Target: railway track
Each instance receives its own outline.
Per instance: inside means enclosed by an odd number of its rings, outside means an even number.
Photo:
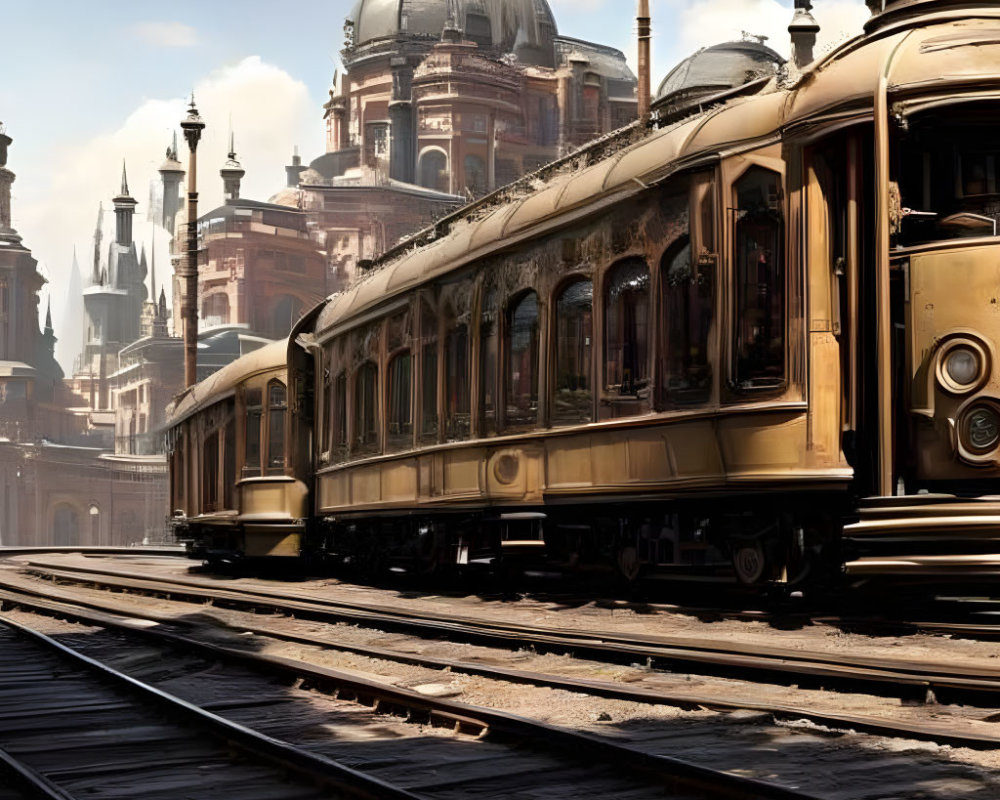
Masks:
[[[669,747],[668,752],[685,754],[696,764],[715,748],[724,760],[746,774],[770,776],[786,787],[807,787],[816,797],[884,797],[884,776],[874,779],[866,771],[873,757],[885,769],[885,757],[880,748],[863,739],[854,747],[840,749],[841,763],[831,762],[830,743],[844,738],[839,734],[775,725],[770,712],[751,715],[729,714],[716,716],[711,723],[691,722],[678,726],[641,726],[639,730],[615,731],[615,737],[628,739],[627,750],[657,757],[663,754],[647,747]],[[113,626],[124,632],[199,651],[202,656],[247,666],[259,659],[259,654],[206,642],[204,635],[194,639],[190,631],[178,632],[164,621],[150,626],[154,615],[141,615],[146,623],[136,632],[132,607],[127,618],[36,596],[12,597],[9,591],[2,595],[6,606],[14,602],[52,614]],[[281,668],[287,680],[295,680],[349,697],[361,697],[378,707],[419,718],[428,714],[427,699],[390,685],[283,659],[274,660],[268,668]],[[897,760],[898,781],[913,781],[913,790],[897,796],[920,797],[917,787],[928,780],[952,782],[964,789],[951,796],[994,797],[1000,788],[982,776],[954,775],[955,767],[921,765],[914,774],[904,774],[920,760],[903,756]],[[448,705],[436,706],[442,719],[459,721],[459,727],[482,734],[526,737],[525,732],[512,727],[507,715],[492,709]],[[964,737],[957,735],[951,741],[942,725],[917,733],[883,720],[874,733],[924,739],[961,746],[996,747],[999,742],[993,737]],[[817,760],[822,765],[819,779],[799,761],[803,752],[811,751],[808,761]],[[600,695],[595,687],[579,681],[574,690]],[[846,717],[827,721],[843,730],[850,720]],[[693,704],[711,699],[690,697],[673,699]],[[636,755],[627,755],[630,770],[637,769]],[[942,771],[946,776],[921,774],[926,769]],[[539,676],[524,674],[523,682],[536,681]],[[659,698],[646,696],[645,703],[664,702]],[[870,794],[856,785],[869,783]],[[554,734],[548,730],[544,738],[551,743]],[[780,749],[772,746],[777,738],[783,741]],[[588,749],[576,741],[573,749]],[[779,751],[795,754],[781,758]],[[838,784],[851,789],[834,790]]]
[[[19,622],[0,616],[0,774],[8,787],[17,788],[24,796],[63,800],[74,798],[168,798],[200,796],[262,800],[279,797],[300,800],[328,797],[389,798],[413,800],[414,796],[391,785],[265,735],[186,702],[97,661]]]
[[[702,638],[643,635],[517,624],[434,611],[434,616],[420,611],[369,603],[348,602],[289,591],[281,593],[260,588],[220,589],[194,577],[132,577],[119,570],[92,566],[56,567],[32,560],[31,572],[48,580],[204,603],[239,610],[272,613],[330,623],[345,623],[504,648],[528,647],[540,651],[566,653],[598,661],[622,664],[643,663],[647,668],[787,683],[887,695],[918,702],[932,696],[937,700],[961,702],[983,707],[1000,707],[1000,669],[969,668],[953,663],[925,663],[891,658],[810,652],[770,646],[752,646]],[[712,706],[711,698],[679,699],[677,704]],[[836,724],[837,720],[794,710],[820,724]],[[385,659],[393,654],[367,651],[363,653]],[[857,717],[849,722],[864,729],[867,722]],[[45,591],[14,582],[23,591]],[[767,710],[780,715],[786,712],[776,707]],[[0,575],[0,587],[11,580]],[[920,737],[937,739],[941,732]],[[339,644],[340,649],[352,649],[349,645]]]
[[[14,637],[0,629],[0,680],[17,687],[0,696],[0,741],[11,758],[7,768],[33,790],[39,785],[61,797],[131,797],[151,769],[169,770],[161,781],[176,788],[187,780],[186,797],[295,798],[325,797],[429,798],[483,795],[493,797],[620,797],[717,798],[810,800],[814,794],[672,758],[598,737],[554,727],[490,709],[474,708],[267,656],[242,654],[239,659],[244,669],[231,667],[219,674],[215,660],[233,653],[162,632],[135,645],[136,632],[121,628],[113,634],[96,628],[114,624],[95,615],[73,615],[89,626],[81,632],[61,635],[75,650],[1,616],[0,622],[34,638],[30,645],[8,646]],[[146,694],[196,716],[211,719],[210,727],[222,727],[225,743],[240,734],[278,746],[284,765],[314,779],[340,782],[337,794],[290,789],[287,779],[277,790],[257,762],[235,775],[213,771],[227,755],[225,747],[208,750],[190,745],[190,734],[144,717],[150,710],[125,706],[118,691],[91,689],[77,673],[51,663],[51,652],[42,653],[39,643]],[[308,679],[313,687],[324,686],[336,697],[317,700],[313,693],[286,686],[289,679]],[[23,690],[25,663],[31,664],[29,679],[41,671],[43,679],[29,696]],[[124,661],[129,672],[145,673],[148,684],[100,664]],[[104,740],[117,741],[127,732],[122,755],[107,751]],[[157,755],[152,765],[133,766],[147,746]],[[55,715],[64,747],[40,741],[51,736]],[[187,701],[169,696],[151,684],[171,684]],[[67,725],[65,716],[80,711],[81,723]],[[445,727],[445,735],[427,735],[431,724]],[[211,782],[200,786],[207,764],[213,770]],[[259,756],[264,747],[254,744],[247,752]],[[142,797],[179,797],[143,791]],[[248,780],[257,780],[254,792],[245,790]],[[80,748],[81,737],[98,740]],[[11,726],[10,719],[24,718],[24,724]],[[145,732],[159,724],[153,736]]]

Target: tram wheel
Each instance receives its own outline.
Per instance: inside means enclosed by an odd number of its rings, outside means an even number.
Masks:
[[[763,546],[759,540],[742,542],[734,546],[732,559],[735,572],[738,579],[743,585],[756,585],[761,582],[766,572],[767,566],[767,561]]]
[[[636,547],[631,545],[623,546],[618,552],[617,557],[617,565],[619,572],[624,579],[629,582],[633,582],[638,578],[641,568],[641,564]]]

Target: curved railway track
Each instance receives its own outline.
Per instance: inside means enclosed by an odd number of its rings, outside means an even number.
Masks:
[[[85,725],[94,726],[94,707],[106,713],[110,740],[146,727],[132,719],[126,728],[122,716],[149,714],[148,708],[128,709],[114,699],[93,695],[74,672],[69,694],[65,689],[66,673],[53,665],[44,672],[56,678],[39,686],[35,697],[23,696],[23,663],[42,663],[51,652],[73,660],[157,704],[220,735],[223,742],[307,778],[326,783],[341,797],[414,798],[452,797],[484,790],[490,797],[641,797],[811,800],[816,794],[714,769],[587,734],[559,728],[490,709],[473,707],[262,654],[242,653],[169,633],[130,629],[103,615],[77,613],[51,605],[47,610],[95,626],[118,628],[115,636],[88,632],[70,637],[81,651],[96,651],[89,656],[3,617],[0,622],[33,639],[29,648],[9,647],[0,629],[4,655],[0,660],[0,678],[17,683],[16,703],[32,735],[25,741],[6,721],[19,713],[5,708],[0,694],[0,740],[12,757],[7,769],[32,791],[37,787],[65,792],[58,797],[133,797],[100,792],[103,779],[124,780],[135,789],[138,775],[121,777],[125,762],[101,750],[97,763],[82,763],[68,744],[69,762],[59,747],[38,756],[37,737],[46,735],[48,719],[39,709],[61,688],[54,701],[65,739],[72,743],[87,736]],[[307,693],[259,680],[262,674],[328,688],[341,706],[349,704],[345,697],[372,705],[383,721],[376,727],[369,719],[345,721],[349,713],[319,713],[288,695]],[[162,762],[179,762],[163,782],[189,780],[196,764],[219,762],[220,754],[185,745],[183,758],[172,755],[188,738],[172,730],[140,743],[130,734],[127,751],[135,759],[138,747],[149,744]],[[287,781],[280,791],[262,779],[256,793],[245,791],[246,775],[217,775],[211,780],[221,793],[211,796],[304,798],[332,796],[321,792],[290,793]],[[96,657],[124,661],[163,680],[182,684],[179,690],[195,699],[209,697],[218,716],[100,663]],[[455,732],[444,738],[398,732],[401,727],[416,728],[415,722],[448,726]],[[286,741],[224,717],[250,717],[257,726],[281,729]],[[229,669],[220,677],[212,668],[218,658],[239,662],[253,672]],[[336,728],[329,740],[343,762],[323,753],[332,745],[315,739],[319,728]],[[86,720],[66,731],[64,715],[80,709]],[[27,760],[14,761],[24,751],[41,761],[45,772]],[[141,633],[144,643],[139,652],[130,640]],[[453,773],[442,779],[437,766],[445,764]],[[388,713],[405,717],[407,721],[384,721]],[[207,787],[195,785],[199,797],[208,796]],[[258,776],[262,770],[257,762],[248,770]],[[391,772],[396,784],[376,775]]]
[[[289,591],[281,593],[260,588],[221,589],[197,578],[149,576],[134,578],[120,570],[90,566],[54,567],[34,560],[29,563],[32,573],[52,581],[85,585],[112,591],[139,593],[247,611],[265,612],[329,623],[342,623],[507,648],[525,647],[618,664],[644,663],[647,667],[726,677],[746,677],[778,683],[862,691],[920,702],[932,694],[937,700],[961,702],[984,707],[1000,707],[1000,669],[969,668],[951,663],[924,663],[900,659],[871,657],[722,642],[717,639],[644,635],[518,624],[435,611],[434,615],[399,607],[331,599]],[[710,698],[678,699],[678,705],[713,705]],[[13,588],[45,594],[41,589],[15,584]],[[388,653],[377,654],[368,649],[362,653],[380,658],[395,657]],[[338,648],[362,652],[359,648],[337,643]],[[864,729],[866,721],[858,717],[851,722]],[[821,724],[833,724],[835,720],[813,717]],[[936,740],[940,732],[920,737]],[[0,575],[0,586],[11,584]],[[413,657],[396,654],[396,660]]]
[[[122,797],[173,798],[193,792],[250,800],[337,797],[416,799],[412,794],[326,758],[292,746],[220,716],[135,679],[14,620],[0,617],[0,773],[27,796],[60,800]]]
[[[241,646],[219,645],[212,635],[184,628],[168,617],[141,611],[117,596],[103,603],[72,598],[67,589],[49,586],[51,598],[6,590],[0,597],[6,606],[13,605],[114,628],[122,632],[197,652],[203,657],[247,667],[253,665],[280,670],[288,681],[294,680],[345,697],[360,697],[380,710],[404,714],[416,719],[437,719],[475,733],[526,739],[529,734],[517,727],[525,721],[499,711],[428,698],[386,683],[282,658],[263,658]],[[986,734],[965,734],[949,730],[945,724],[916,725],[843,714],[822,714],[799,708],[778,708],[762,703],[730,703],[709,697],[655,694],[609,682],[589,681],[452,661],[446,662],[382,650],[367,655],[454,671],[466,671],[500,680],[547,686],[599,697],[613,697],[652,704],[658,703],[723,710],[751,709],[757,712],[753,726],[748,722],[738,735],[753,742],[743,741],[743,768],[755,775],[777,775],[784,787],[809,787],[818,797],[884,797],[879,793],[815,791],[829,781],[831,766],[828,754],[812,754],[823,766],[824,779],[810,778],[808,768],[783,764],[779,768],[766,759],[747,767],[746,754],[761,746],[762,729],[775,727],[773,718],[800,721],[804,719],[839,730],[866,730],[875,735],[920,739],[961,747],[997,748],[1000,738]],[[687,731],[680,742],[676,733],[658,735],[661,742],[668,739],[671,749],[690,747],[692,741],[700,742],[702,754],[721,743],[727,748],[729,762],[739,762],[733,738],[741,715],[722,715],[713,732],[703,726]],[[281,631],[280,619],[270,621],[275,624],[240,625],[241,632],[262,636],[337,649],[341,646],[331,638],[297,636]],[[591,734],[580,735],[546,726],[545,741],[562,741],[566,747],[591,754],[591,762],[605,742],[595,752]],[[649,730],[638,733],[638,742],[625,747],[629,754],[620,756],[598,755],[603,760],[629,764],[628,770],[638,769],[649,757],[658,758],[662,753],[635,754],[645,748],[644,737],[658,739]],[[856,776],[863,771],[871,746],[861,744],[839,768]],[[795,753],[802,748],[795,725],[779,728],[790,752]],[[1000,788],[986,781],[982,793],[968,796],[993,797]],[[800,733],[804,741],[816,734],[812,729]],[[137,630],[137,618],[144,620]],[[918,797],[916,793],[899,796]]]

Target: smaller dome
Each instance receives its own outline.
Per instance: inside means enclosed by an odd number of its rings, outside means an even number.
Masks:
[[[662,100],[672,96],[683,95],[692,97],[711,94],[735,88],[756,79],[775,75],[786,61],[781,56],[762,42],[751,40],[727,42],[701,49],[678,64],[662,81],[657,92],[657,99]]]

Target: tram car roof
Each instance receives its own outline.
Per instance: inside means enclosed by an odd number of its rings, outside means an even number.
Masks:
[[[168,424],[175,425],[217,402],[234,394],[237,386],[247,379],[257,374],[287,368],[288,349],[289,344],[286,338],[268,344],[240,357],[182,393],[168,406],[167,413]]]
[[[888,90],[897,96],[918,92],[921,99],[910,107],[897,103],[894,111],[904,115],[928,106],[934,93],[942,103],[957,101],[950,93],[957,88],[981,88],[990,64],[1000,64],[1000,33],[996,27],[999,7],[929,9],[920,3],[904,3],[871,19],[866,34],[848,41],[792,79],[773,78],[716,97],[717,105],[643,135],[637,124],[612,134],[458,211],[386,253],[363,280],[349,290],[329,298],[314,327],[320,340],[364,322],[370,312],[424,283],[467,266],[478,259],[600,210],[666,180],[673,174],[773,142],[816,125],[861,122],[872,118],[873,99],[884,75]]]

